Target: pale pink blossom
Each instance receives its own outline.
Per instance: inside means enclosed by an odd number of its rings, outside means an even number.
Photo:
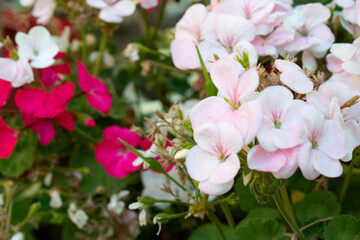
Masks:
[[[317,107],[317,109],[323,113],[326,119],[331,119],[338,123],[338,124],[342,129],[345,136],[347,148],[347,152],[346,156],[341,160],[348,161],[352,159],[352,155],[353,149],[360,145],[360,127],[359,123],[360,119],[360,104],[357,103],[349,107],[343,107],[347,101],[356,96],[360,95],[360,92],[352,89],[344,83],[333,81],[328,81],[321,85],[318,91],[314,91],[307,94],[307,102]]]
[[[258,97],[258,101],[262,107],[264,115],[264,118],[260,129],[257,135],[257,138],[261,146],[266,150],[272,152],[278,149],[287,149],[292,148],[300,144],[298,137],[302,127],[302,112],[307,103],[300,100],[293,100],[293,95],[287,88],[280,86],[271,86],[273,87],[268,87],[261,92]]]
[[[275,63],[276,66],[279,71],[283,73],[280,74],[280,81],[289,88],[297,93],[305,94],[313,90],[314,85],[312,81],[306,76],[300,67],[296,64],[292,62],[283,60],[276,60]]]
[[[224,121],[232,123],[240,132],[245,144],[249,144],[254,138],[260,128],[263,117],[262,109],[258,102],[254,101],[249,101],[259,85],[259,77],[255,66],[246,72],[239,63],[234,60],[226,58],[222,58],[214,63],[210,72],[212,80],[218,89],[218,96],[209,97],[201,101],[194,106],[190,113],[190,119],[194,129],[206,122],[217,123]]]
[[[303,122],[304,126],[302,135],[303,143],[299,148],[297,159],[300,169],[306,179],[312,180],[316,178],[321,174],[327,177],[339,177],[342,173],[342,167],[339,160],[345,156],[347,152],[346,141],[341,128],[332,120],[328,120],[324,119],[324,115],[312,105],[308,105],[304,111]]]
[[[296,170],[298,166],[297,159],[296,160],[297,155],[298,147],[287,149],[279,149],[273,152],[269,152],[267,151],[259,145],[257,145],[250,150],[247,156],[248,167],[253,170],[265,172],[270,172],[277,178],[281,178],[286,179],[292,176]]]
[[[302,58],[303,65],[309,70],[313,70],[317,68],[317,66],[315,58],[322,58],[326,53],[334,41],[334,35],[326,24],[331,14],[328,8],[319,3],[312,3],[296,7],[292,15],[284,20],[284,27],[293,29],[295,36],[294,40],[284,45],[283,49],[293,55],[296,55],[298,52],[303,51]]]
[[[20,0],[20,4],[23,6],[28,7],[34,6],[32,11],[32,15],[38,20],[36,22],[39,24],[45,24],[49,23],[54,13],[56,5],[56,1],[54,0]]]
[[[28,62],[28,60],[23,58],[19,58],[18,60],[15,60],[7,58],[0,58],[0,79],[10,82],[13,87],[20,87],[28,83],[30,83],[34,81],[34,75],[31,67]]]
[[[123,20],[123,18],[131,15],[135,12],[136,6],[135,2],[130,0],[86,0],[86,2],[89,6],[100,9],[99,18],[105,22],[112,23],[121,23]]]
[[[219,195],[223,194],[229,190],[229,185],[232,186],[233,180],[240,168],[240,162],[237,153],[243,148],[243,142],[237,129],[229,123],[224,122],[216,125],[211,123],[205,123],[194,130],[194,138],[198,145],[192,148],[188,153],[186,160],[186,165],[190,176],[195,180],[200,181],[199,190],[210,195]]]

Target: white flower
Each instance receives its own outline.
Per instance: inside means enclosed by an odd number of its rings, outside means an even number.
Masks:
[[[85,211],[81,209],[78,209],[75,203],[71,203],[69,206],[68,210],[68,214],[71,221],[80,229],[82,229],[87,223],[89,218]]]
[[[52,182],[53,175],[50,171],[49,173],[47,173],[44,179],[44,184],[47,188],[48,187],[50,186]]]
[[[51,66],[55,62],[54,58],[59,51],[59,48],[55,42],[51,38],[51,36],[47,29],[41,26],[36,26],[31,29],[28,34],[22,33],[23,32],[18,32],[15,37],[15,40],[18,45],[18,53],[19,57],[31,60],[31,66],[35,68],[45,68]]]
[[[147,225],[146,214],[146,210],[144,209],[142,209],[139,214],[139,222],[140,226],[145,226]]]
[[[53,15],[55,10],[56,4],[55,0],[20,0],[20,4],[25,7],[30,7],[34,5],[34,7],[32,11],[32,15],[38,20],[36,22],[39,24],[48,24]]]
[[[110,201],[107,206],[107,209],[111,212],[116,213],[114,214],[120,215],[123,211],[125,207],[125,204],[121,199],[129,195],[129,191],[128,190],[124,190],[117,194],[113,194],[110,199]]]
[[[162,219],[156,216],[153,218],[153,223],[156,224],[160,225],[159,226],[159,227],[158,231],[156,235],[158,236],[160,234],[162,225],[161,224],[160,220]]]
[[[15,234],[11,237],[11,239],[9,240],[24,240],[25,238],[25,237],[24,233],[20,232],[19,232]]]
[[[50,192],[49,190],[49,195],[51,199],[50,200],[50,204],[49,204],[51,208],[55,208],[56,209],[61,207],[63,203],[59,192],[56,190],[51,190]]]
[[[32,69],[29,64],[27,59],[23,58],[20,57],[17,61],[12,59],[6,58],[0,58],[0,79],[11,82],[12,86],[15,87],[20,87],[28,83],[30,83],[34,81],[34,77]]]
[[[128,58],[131,62],[135,62],[139,60],[140,59],[139,55],[139,51],[136,45],[137,44],[131,43],[129,43],[126,47],[123,52],[123,55]]]
[[[136,8],[136,5],[134,1],[130,0],[86,0],[86,3],[92,7],[96,8],[101,9],[99,16],[100,19],[106,22],[111,23],[119,23],[123,21],[123,17],[129,16],[133,14]]]

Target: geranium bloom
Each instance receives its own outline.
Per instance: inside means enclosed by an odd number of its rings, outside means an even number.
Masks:
[[[28,34],[22,33],[23,32],[18,32],[15,37],[15,40],[18,45],[18,55],[22,58],[26,59],[31,60],[31,66],[35,68],[45,68],[51,66],[55,62],[54,58],[57,54],[59,52],[59,48],[55,42],[51,38],[51,36],[47,29],[41,26],[36,26],[31,29]]]
[[[301,5],[295,8],[294,13],[284,21],[284,26],[293,29],[295,36],[294,40],[288,43],[283,46],[284,50],[289,52],[290,54],[294,55],[300,51],[303,51],[302,58],[303,65],[310,70],[316,69],[317,65],[315,58],[322,58],[330,47],[334,41],[334,36],[330,29],[325,24],[330,17],[331,14],[328,8],[319,3],[313,3],[311,4]]]
[[[109,23],[121,23],[123,20],[123,18],[129,16],[133,14],[136,8],[136,5],[134,1],[128,0],[86,0],[86,3],[92,7],[96,8],[101,9],[99,16],[101,20],[102,20]]]
[[[154,10],[160,3],[162,1],[158,0],[140,0],[140,6],[148,12],[150,12]]]
[[[19,58],[17,61],[9,58],[0,58],[0,79],[10,82],[13,87],[20,87],[28,83],[30,83],[34,81],[34,75],[32,70],[27,60],[23,58]]]
[[[309,92],[313,90],[314,85],[312,81],[306,76],[300,67],[296,64],[288,61],[282,60],[277,60],[276,59],[275,64],[278,70],[283,73],[280,76],[280,81],[292,90],[298,93],[304,94]]]
[[[0,116],[0,158],[8,158],[12,153],[16,144],[18,137],[17,133],[5,123],[3,119]]]
[[[304,112],[303,123],[304,127],[301,136],[303,143],[299,148],[297,159],[300,169],[306,179],[313,180],[321,174],[327,177],[339,177],[342,173],[342,167],[339,160],[345,156],[347,152],[346,140],[341,128],[332,120],[325,120],[323,114],[313,106],[310,105],[305,108]]]
[[[6,103],[10,95],[12,87],[10,83],[6,81],[0,79],[0,108],[2,108]]]
[[[341,14],[343,18],[353,24],[356,24],[356,11],[355,0],[335,0],[336,4],[342,8],[342,14]]]
[[[264,115],[264,119],[257,135],[257,138],[261,146],[268,151],[272,152],[278,149],[287,149],[295,147],[300,143],[298,137],[300,131],[302,127],[302,112],[307,103],[300,100],[293,100],[293,95],[287,88],[280,86],[271,86],[273,87],[268,87],[261,92],[258,97],[258,101],[262,107]]]
[[[87,100],[90,105],[94,108],[104,113],[104,114],[108,114],[110,110],[111,106],[112,100],[111,96],[106,86],[101,80],[94,77],[89,74],[84,65],[80,62],[78,64],[79,71],[78,74],[79,82],[79,86],[83,92],[84,91],[87,95]]]
[[[262,109],[258,102],[254,101],[249,101],[257,88],[259,83],[259,77],[256,68],[256,66],[245,72],[239,63],[231,59],[223,58],[214,63],[211,70],[211,77],[215,85],[219,91],[218,96],[214,97],[209,97],[201,101],[194,106],[190,113],[190,119],[194,129],[206,122],[217,123],[224,121],[231,122],[240,132],[243,138],[244,144],[249,144],[254,138],[260,128],[263,117]]]
[[[42,89],[38,88],[23,88],[18,90],[15,96],[15,102],[22,112],[27,114],[31,114],[38,118],[53,118],[62,113],[66,111],[66,105],[71,99],[73,95],[75,88],[75,84],[71,82],[67,82],[59,86],[48,92]]]
[[[267,151],[259,145],[250,149],[250,150],[247,156],[247,160],[249,169],[265,172],[270,172],[277,178],[281,178],[286,179],[292,176],[296,170],[298,166],[297,159],[297,152],[299,148],[297,147],[286,149],[279,149],[273,152],[269,152]]]
[[[237,153],[243,148],[243,142],[240,134],[235,127],[228,123],[223,122],[216,125],[211,123],[205,123],[194,130],[194,138],[198,145],[192,148],[188,153],[186,160],[186,165],[190,176],[196,181],[200,181],[199,190],[210,195],[220,195],[225,193],[232,187],[234,179],[240,167],[240,162]]]
[[[73,115],[67,112],[64,112],[59,114],[53,118],[38,118],[33,115],[34,114],[30,114],[22,113],[21,117],[25,125],[38,134],[41,146],[42,145],[46,145],[50,143],[54,138],[56,134],[55,129],[53,124],[53,120],[54,120],[61,126],[71,132],[75,129],[75,123]]]
[[[348,43],[339,43],[333,44],[330,50],[331,53],[326,57],[327,63],[327,68],[333,73],[330,79],[331,80],[344,82],[350,86],[354,88],[360,89],[360,38],[357,38],[352,44]]]
[[[118,126],[112,126],[104,129],[103,133],[104,139],[96,146],[95,153],[96,160],[102,165],[103,165],[107,173],[112,176],[118,178],[123,178],[127,176],[132,172],[137,171],[141,166],[133,166],[133,161],[138,157],[124,146],[120,141],[121,138],[123,140],[133,147],[137,147],[141,142],[141,137],[127,128],[122,128]]]
[[[56,4],[55,0],[20,0],[21,5],[26,7],[30,7],[34,5],[34,7],[32,11],[32,15],[37,18],[37,23],[40,24],[47,24],[53,16]]]
[[[308,93],[306,97],[308,103],[313,105],[317,107],[317,109],[323,113],[326,119],[332,119],[339,124],[343,130],[346,139],[347,149],[347,155],[341,160],[345,161],[349,161],[352,159],[352,155],[353,149],[360,145],[360,127],[359,123],[360,119],[360,104],[357,103],[350,106],[346,106],[346,102],[352,98],[360,95],[360,91],[351,89],[350,87],[343,83],[334,81],[328,81],[319,86],[319,90]]]

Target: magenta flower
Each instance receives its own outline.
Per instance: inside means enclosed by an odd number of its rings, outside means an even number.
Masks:
[[[18,137],[16,132],[6,124],[2,118],[0,116],[0,158],[8,158],[12,153],[16,144]]]
[[[46,145],[50,143],[54,138],[56,133],[54,127],[53,123],[53,119],[49,118],[36,118],[34,115],[30,114],[22,113],[21,117],[25,125],[31,129],[38,134],[41,146],[42,145]],[[73,115],[67,112],[63,112],[55,117],[54,120],[61,126],[71,132],[75,129],[75,123]]]
[[[132,172],[137,171],[141,166],[133,166],[133,161],[138,157],[124,146],[120,141],[121,138],[123,140],[133,147],[137,147],[141,142],[141,137],[127,128],[122,128],[118,126],[111,126],[106,128],[105,128],[103,132],[104,140],[99,143],[96,147],[95,152],[95,157],[98,162],[103,165],[107,173],[112,176],[116,178],[123,178],[127,176]]]
[[[10,94],[12,87],[10,82],[6,81],[0,79],[0,108],[2,108],[6,103],[10,95]]]
[[[38,118],[53,118],[62,113],[66,111],[66,105],[71,99],[73,95],[75,88],[75,84],[71,82],[67,82],[55,88],[49,92],[46,92],[45,90],[37,88],[23,88],[18,90],[15,96],[15,103],[23,113],[27,114],[31,114]]]
[[[90,105],[91,106],[95,109],[104,113],[104,114],[108,114],[110,110],[111,106],[112,100],[111,96],[106,86],[101,80],[94,77],[89,74],[84,65],[80,62],[78,64],[79,71],[78,74],[79,82],[79,86],[83,92],[87,93],[87,100]]]

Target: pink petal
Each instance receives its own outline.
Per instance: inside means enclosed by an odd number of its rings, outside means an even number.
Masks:
[[[305,21],[306,28],[309,30],[315,27],[320,24],[324,23],[329,19],[331,14],[329,9],[323,5],[319,3],[311,3],[304,6],[302,10]]]
[[[325,120],[324,123],[322,130],[319,135],[317,139],[318,146],[317,148],[325,153],[330,157],[335,159],[339,159],[345,156],[347,152],[346,142],[345,137],[342,131],[339,126],[335,124],[333,120]]]
[[[209,178],[213,173],[215,169],[218,165],[220,162],[217,156],[207,152],[203,150],[198,146],[196,146],[191,149],[190,150],[186,158],[186,164],[188,171],[188,172],[191,177],[192,178],[197,181],[203,181]]]
[[[32,113],[36,111],[41,108],[47,96],[47,94],[42,89],[32,88],[22,88],[17,91],[14,99],[17,106],[22,112],[27,113]]]
[[[351,60],[351,59],[357,50],[357,48],[355,45],[348,43],[336,43],[331,46],[330,51],[335,57],[342,61],[342,62]]]
[[[69,64],[67,63],[62,63],[58,64],[52,67],[55,72],[60,74],[69,75],[71,74],[71,70]]]
[[[210,183],[215,184],[224,184],[234,179],[236,176],[240,168],[240,161],[236,153],[229,155],[224,162],[219,163],[214,170],[211,176],[207,181]]]
[[[337,98],[340,105],[341,106],[351,98],[351,88],[347,85],[341,82],[329,81],[326,82],[320,85],[318,92],[325,97],[330,101],[333,97]]]
[[[285,166],[287,158],[286,155],[283,154],[281,150],[280,150],[273,152],[268,152],[261,147],[262,146],[256,145],[258,146],[253,147],[248,154],[247,160],[248,162],[248,167],[251,169],[259,171],[268,172],[276,172],[278,171]]]
[[[309,70],[314,71],[316,70],[318,65],[317,64],[315,57],[308,51],[304,51],[302,54],[302,63],[305,68]]]
[[[41,75],[41,79],[40,80],[43,86],[48,87],[52,87],[56,82],[61,80],[59,76],[56,73],[51,67],[47,67],[49,68],[44,68],[40,70]]]
[[[196,50],[194,41],[190,39],[177,39],[175,38],[172,42],[170,48],[172,58],[174,65],[178,68],[183,70],[200,68],[200,63],[198,55]]]
[[[11,83],[7,81],[1,80],[0,78],[0,108],[2,108],[6,103],[10,95],[12,88]]]
[[[239,81],[237,92],[237,93],[241,98],[245,97],[250,94],[254,92],[257,88],[259,84],[259,76],[256,67],[253,67],[240,76]]]
[[[46,145],[50,143],[53,139],[55,136],[55,130],[51,119],[38,119],[36,123],[31,127],[32,130],[38,133],[39,138],[41,146],[42,145]]]
[[[234,183],[234,180],[231,180],[230,182],[222,184],[213,184],[208,181],[203,181],[199,183],[198,187],[200,191],[209,195],[216,196],[224,194],[229,191],[232,187]]]
[[[104,138],[107,140],[109,140],[117,143],[121,145],[122,145],[119,140],[121,139],[133,147],[135,147],[140,144],[141,140],[141,138],[139,135],[127,128],[122,128],[118,126],[114,125],[116,126],[111,126],[104,129],[103,134]]]
[[[279,171],[275,172],[273,172],[273,175],[277,178],[287,179],[291,177],[294,174],[298,167],[297,157],[297,153],[299,149],[299,147],[295,147],[295,148],[281,150],[283,154],[287,157],[287,160],[285,164]]]
[[[342,71],[342,67],[341,66],[343,62],[338,58],[332,54],[330,54],[326,56],[327,66],[328,70],[334,73],[337,73]]]
[[[348,73],[356,75],[359,75],[360,74],[359,65],[360,67],[360,62],[358,61],[347,61],[342,64],[342,68]]]
[[[333,178],[341,176],[343,169],[341,165],[339,160],[331,158],[325,153],[321,151],[315,150],[313,150],[311,156],[313,163],[314,167],[318,172],[327,177],[331,177]]]
[[[103,140],[96,146],[95,151],[95,157],[98,162],[103,165],[112,159],[114,159],[119,155],[120,151],[120,146],[112,141],[107,140]]]
[[[64,128],[71,132],[74,131],[75,127],[75,123],[73,115],[67,112],[64,112],[55,117],[55,121],[57,122]]]
[[[312,150],[312,145],[309,141],[299,148],[297,159],[299,166],[300,169],[304,177],[309,180],[313,180],[319,176],[321,174],[314,168],[313,163],[312,154],[313,148]]]
[[[15,147],[18,137],[17,133],[5,123],[3,119],[0,116],[0,159],[4,159],[9,157],[12,153]]]

